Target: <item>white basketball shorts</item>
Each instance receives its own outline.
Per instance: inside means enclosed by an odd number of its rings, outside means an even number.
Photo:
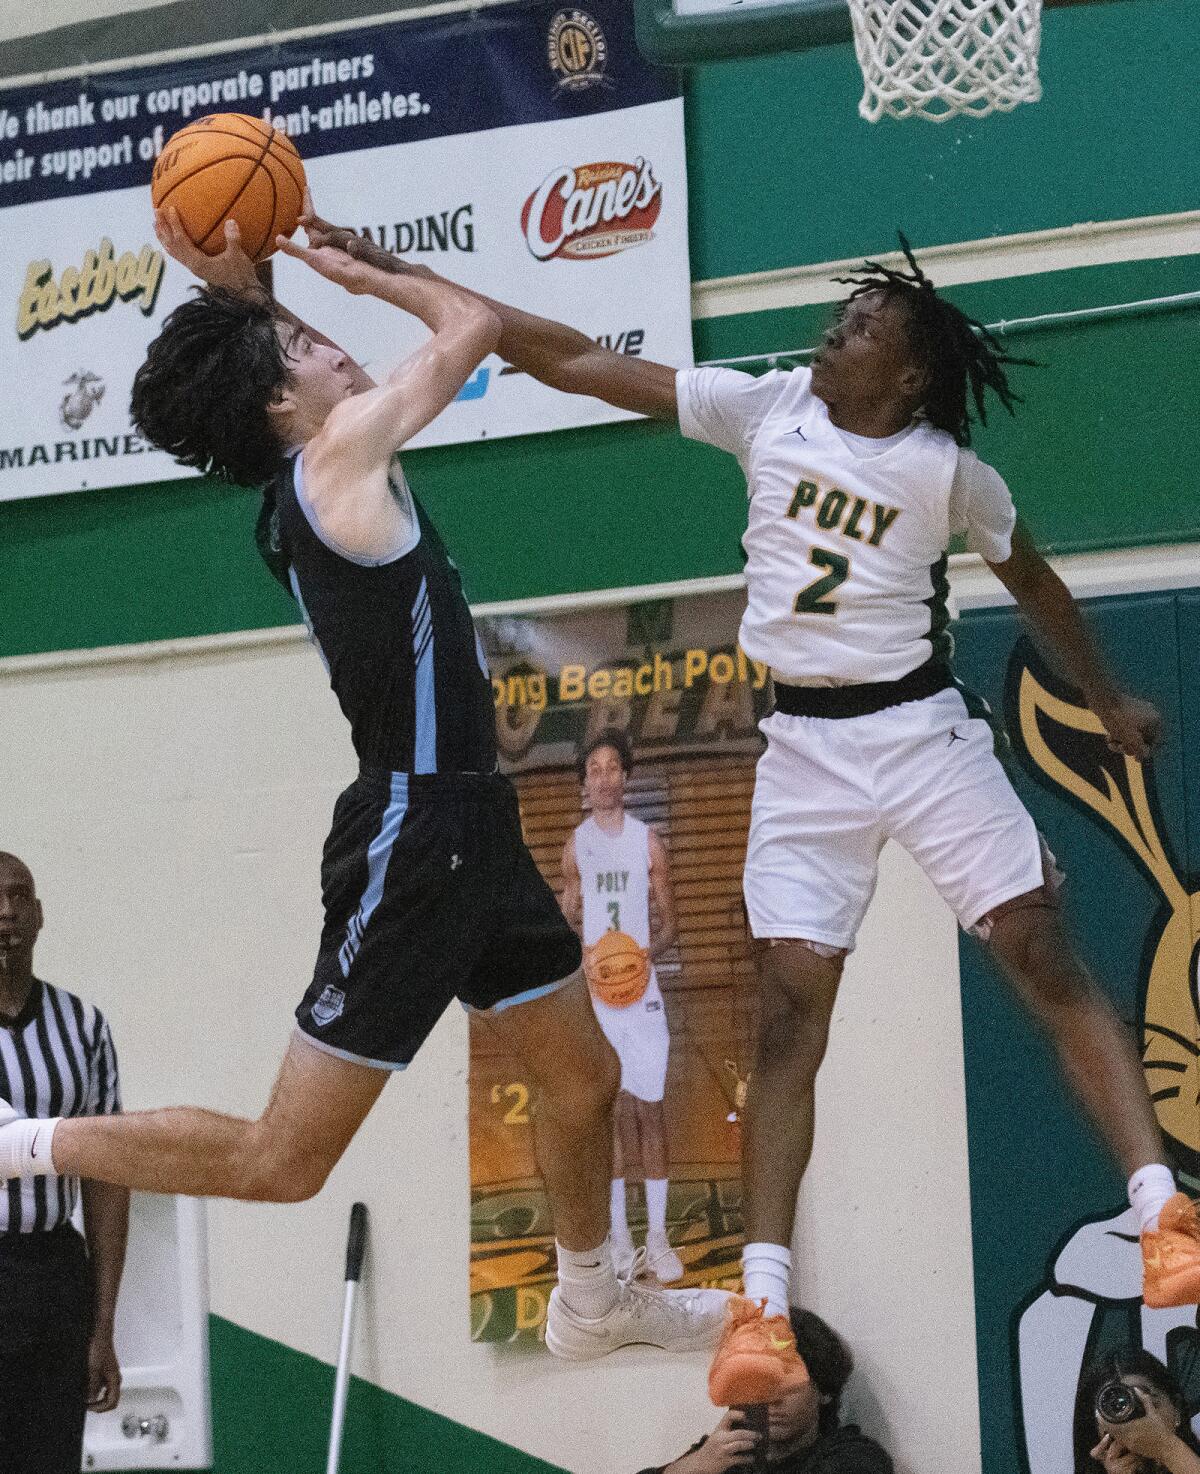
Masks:
[[[649,1102],[662,1101],[665,1091],[670,1039],[664,1001],[653,969],[650,982],[642,998],[627,1008],[611,1008],[592,996],[593,1007],[603,1032],[618,1055],[621,1071],[620,1088],[638,1099]]]
[[[971,717],[960,690],[954,688],[861,717],[835,719],[771,714],[759,724],[769,744],[757,767],[744,885],[751,930],[756,938],[800,938],[849,951],[876,886],[878,859],[884,843],[891,838],[910,851],[967,931],[998,906],[1043,884],[1043,845],[1033,820],[1022,805],[994,751],[993,731],[985,720]]]

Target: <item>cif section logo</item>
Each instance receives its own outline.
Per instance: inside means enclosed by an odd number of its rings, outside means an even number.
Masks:
[[[1200,898],[1173,861],[1151,785],[1140,761],[1109,751],[1101,721],[1019,659],[1010,689],[1023,760],[1040,780],[1091,813],[1121,843],[1161,893],[1160,912],[1145,940],[1144,991],[1139,1024],[1142,1068],[1171,1161],[1182,1185],[1194,1194],[1200,1183],[1200,1008],[1197,980]],[[1040,1284],[1019,1312],[1016,1337],[1025,1468],[1028,1474],[1058,1474],[1073,1467],[1072,1424],[1080,1377],[1093,1347],[1133,1339],[1171,1366],[1186,1386],[1186,1368],[1200,1366],[1200,1334],[1195,1306],[1156,1310],[1141,1305],[1142,1263],[1137,1223],[1131,1210],[1080,1222],[1053,1254]]]
[[[549,66],[558,78],[557,90],[579,91],[598,84],[611,85],[606,82],[607,44],[604,34],[592,16],[584,11],[573,9],[558,12],[551,20],[547,37],[547,51]]]
[[[662,206],[662,189],[648,160],[638,156],[632,163],[611,161],[556,167],[527,199],[521,212],[521,224],[527,246],[537,260],[583,260],[607,256],[651,241]]]

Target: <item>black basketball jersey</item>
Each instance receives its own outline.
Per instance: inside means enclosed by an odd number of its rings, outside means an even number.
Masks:
[[[406,773],[463,772],[491,773],[496,767],[497,754],[490,678],[457,571],[433,525],[409,489],[396,461],[392,477],[397,496],[411,499],[416,522],[413,545],[389,561],[357,560],[334,549],[321,533],[303,492],[303,454],[295,457],[267,491],[269,545],[263,554],[277,574],[280,554],[286,561],[287,580],[325,663],[334,692],[351,725],[353,744],[361,762],[372,767]]]

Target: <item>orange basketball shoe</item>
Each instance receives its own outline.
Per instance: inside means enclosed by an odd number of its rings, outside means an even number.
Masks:
[[[1151,1308],[1166,1308],[1200,1303],[1200,1214],[1196,1204],[1183,1193],[1176,1193],[1160,1211],[1158,1230],[1142,1232],[1141,1239],[1144,1267],[1144,1304]]]
[[[770,1403],[810,1382],[809,1373],[798,1351],[788,1318],[781,1315],[767,1317],[764,1312],[765,1302],[755,1303],[741,1296],[733,1296],[729,1302],[725,1326],[710,1368],[708,1383],[709,1396],[714,1404],[725,1407]]]

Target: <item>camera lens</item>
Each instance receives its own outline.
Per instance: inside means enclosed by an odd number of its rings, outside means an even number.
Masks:
[[[1144,1409],[1136,1394],[1130,1387],[1119,1381],[1114,1381],[1102,1387],[1097,1394],[1095,1408],[1097,1415],[1112,1424],[1121,1424],[1129,1422],[1143,1415]]]

